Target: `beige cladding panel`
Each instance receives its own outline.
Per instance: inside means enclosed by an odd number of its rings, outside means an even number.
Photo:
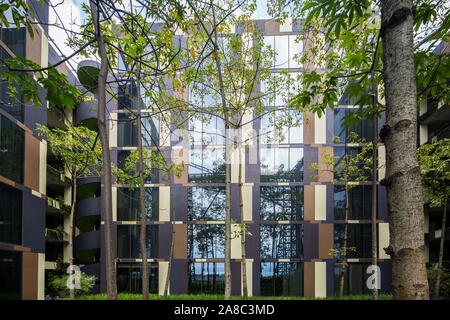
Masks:
[[[160,121],[160,130],[159,145],[162,147],[170,147],[171,145],[171,140],[170,121],[170,114],[167,112],[162,112],[162,115]]]
[[[314,121],[315,117],[313,113],[308,111],[307,110],[306,115],[304,122],[304,143],[307,144],[314,144]]]
[[[315,201],[314,205],[315,209],[315,220],[326,220],[326,185],[315,185],[315,198],[314,196]]]
[[[326,115],[324,112],[319,119],[318,114],[314,114],[314,143],[317,144],[326,144]]]
[[[26,32],[26,58],[40,65],[42,62],[42,37],[42,28],[38,27],[39,28],[33,28],[34,32],[34,39],[31,39],[31,38],[28,32]]]
[[[44,300],[45,286],[45,268],[46,264],[45,259],[45,253],[38,253],[38,300]]]
[[[169,262],[165,261],[160,261],[158,265],[158,293],[159,295],[163,295],[164,293],[165,286],[168,269]],[[170,280],[169,283],[168,294],[170,294]]]
[[[231,239],[231,259],[241,259],[242,257],[241,242],[241,238],[239,237],[235,237]],[[238,224],[232,224],[231,227],[231,231],[232,233],[239,232],[240,230],[240,228]]]
[[[44,68],[48,66],[48,60],[49,46],[48,39],[44,32],[42,32],[42,34],[41,41],[42,39],[41,46],[41,61],[40,65]]]
[[[253,186],[251,185],[244,185],[242,186],[243,190],[243,207],[244,221],[249,221],[253,220],[253,213],[252,209],[253,196],[252,198],[253,192]]]
[[[110,142],[110,147],[117,147],[118,145],[118,121],[118,113],[110,113],[110,122],[109,120],[110,126],[110,130],[109,134]]]
[[[272,19],[271,20],[267,20],[265,23],[265,32],[267,35],[272,34],[278,34],[280,31],[280,24],[276,21]]]
[[[334,151],[332,147],[318,147],[319,172],[319,182],[331,182],[333,179],[333,174],[332,169],[334,169],[329,167],[329,166],[330,165],[325,162],[324,157],[333,157],[334,155]]]
[[[118,188],[116,187],[112,187],[112,209],[113,221],[117,221],[117,207],[118,203],[117,198]]]
[[[231,182],[234,183],[239,183],[239,170],[241,170],[242,180],[243,184],[245,181],[245,165],[239,166],[239,164],[245,164],[245,152],[242,148],[240,151],[240,158],[239,155],[239,150],[237,149],[233,149],[231,153]]]
[[[47,142],[44,140],[40,142],[39,161],[39,168],[40,166],[39,175],[39,192],[42,194],[46,194],[47,174],[47,169],[46,171],[47,163]]]
[[[159,188],[159,221],[170,221],[170,193],[171,191],[169,186],[162,186],[160,187]]]
[[[314,286],[315,290],[315,297],[318,298],[326,297],[326,262],[315,262],[315,275],[314,273],[315,282]]]

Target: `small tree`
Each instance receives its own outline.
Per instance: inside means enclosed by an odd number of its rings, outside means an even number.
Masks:
[[[358,182],[366,182],[370,176],[371,168],[371,159],[370,154],[373,148],[372,144],[367,144],[362,147],[360,152],[354,155],[350,155],[346,151],[341,160],[337,161],[338,157],[333,155],[330,151],[326,150],[321,155],[322,160],[326,165],[326,169],[322,170],[333,173],[333,178],[332,183],[337,184],[343,184],[345,191],[345,223],[343,245],[338,249],[330,249],[329,255],[339,258],[341,262],[339,264],[341,269],[340,282],[339,299],[342,299],[344,288],[345,272],[347,265],[347,257],[349,252],[355,252],[356,248],[352,247],[348,247],[348,231],[349,209],[349,193],[350,189],[356,186]],[[352,132],[348,137],[346,142],[350,144],[355,144],[359,145],[367,143],[364,138],[359,139],[356,133]],[[320,174],[319,164],[312,162],[310,169],[312,179],[317,181]],[[339,142],[339,137],[333,137],[334,142]]]
[[[68,234],[69,238],[69,265],[72,267],[74,263],[73,248],[73,243],[75,231],[74,224],[74,215],[77,198],[77,179],[83,177],[93,175],[98,175],[101,165],[101,149],[97,142],[97,133],[84,127],[69,127],[66,131],[58,128],[50,129],[45,126],[37,124],[37,128],[39,135],[47,139],[49,150],[59,158],[63,162],[65,173],[69,173],[73,193],[71,202],[69,230]],[[74,289],[70,289],[70,298],[74,300],[75,296]]]
[[[446,230],[447,201],[450,189],[448,181],[450,178],[450,139],[446,138],[439,141],[433,144],[424,144],[418,148],[418,156],[421,169],[423,189],[424,204],[436,208],[443,208],[441,235],[440,241],[438,261],[436,275],[436,280],[434,283],[434,291],[433,298],[438,300],[440,285]]]

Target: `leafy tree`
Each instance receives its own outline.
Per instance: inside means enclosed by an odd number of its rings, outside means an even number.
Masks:
[[[77,179],[83,177],[88,176],[97,175],[101,167],[101,149],[97,142],[97,133],[84,127],[69,127],[65,130],[57,128],[51,129],[43,125],[37,124],[37,128],[39,135],[47,139],[49,150],[61,160],[64,165],[64,170],[63,174],[67,173],[69,175],[73,193],[70,212],[69,237],[69,263],[72,267],[74,263],[73,246],[73,242],[75,234],[74,219],[74,214],[77,201]],[[75,296],[74,289],[70,289],[70,296],[72,300]]]
[[[372,78],[375,87],[380,89],[380,101],[375,108],[365,108],[363,114],[365,119],[371,119],[386,110],[386,125],[381,129],[380,136],[386,147],[387,167],[386,178],[382,181],[387,188],[390,223],[390,245],[386,250],[392,256],[393,268],[392,286],[395,299],[428,299],[427,284],[423,244],[423,208],[419,202],[422,197],[419,168],[416,154],[417,116],[417,100],[429,96],[448,97],[447,79],[443,74],[448,73],[449,60],[446,55],[437,56],[432,52],[437,42],[448,40],[448,31],[450,24],[448,4],[438,0],[408,1],[388,1],[374,2],[369,0],[352,1],[315,0],[296,2],[285,0],[270,0],[269,11],[276,17],[282,20],[289,16],[298,19],[303,28],[302,38],[309,42],[311,50],[301,57],[307,69],[302,80],[304,89],[292,101],[292,105],[301,110],[306,108],[321,116],[326,107],[333,108],[344,93],[353,104],[361,106],[370,105],[371,94],[368,88],[372,88]],[[348,123],[360,120],[348,116]],[[377,5],[381,6],[381,18],[374,13],[380,12]]]
[[[70,299],[84,295],[89,293],[92,288],[95,284],[96,278],[95,276],[89,276],[82,272],[80,274],[80,289],[73,289],[69,290],[67,287],[67,283],[69,279],[69,275],[58,276],[53,274],[49,280],[49,286],[59,297],[64,298],[70,297]],[[71,292],[74,291],[74,293]]]
[[[439,255],[435,280],[433,298],[438,300],[444,251],[445,238],[446,234],[447,202],[450,192],[449,179],[450,181],[450,138],[444,138],[433,144],[424,144],[418,148],[418,156],[421,169],[423,189],[424,190],[423,199],[425,204],[432,208],[442,208],[442,222],[440,243],[439,250]]]

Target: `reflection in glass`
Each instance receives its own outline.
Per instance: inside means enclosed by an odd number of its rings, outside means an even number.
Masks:
[[[339,137],[339,142],[344,143],[351,132],[355,132],[359,138],[364,138],[368,142],[372,141],[373,133],[373,128],[372,124],[370,120],[362,120],[358,123],[350,127],[343,125],[344,117],[350,113],[361,113],[360,109],[336,108],[334,111],[334,136]]]
[[[262,220],[275,221],[283,220],[296,221],[303,220],[303,186],[297,186],[293,187],[285,186],[261,186],[260,191],[261,200],[260,205],[260,214]]]
[[[131,153],[131,151],[129,150],[117,150],[117,164],[119,169],[125,170],[125,166],[127,159]],[[151,170],[151,175],[149,171],[144,175],[145,183],[150,184],[155,183],[159,183],[159,170],[155,169]],[[136,170],[132,172],[127,172],[132,175],[134,175],[132,174],[138,175],[137,167],[138,165],[136,163]],[[158,151],[152,150],[152,152],[156,152]]]
[[[190,149],[189,159],[188,178],[189,182],[225,182],[225,157],[224,148],[207,148],[203,149]]]
[[[285,259],[296,258],[300,259],[303,258],[303,226],[300,224],[284,225],[286,224],[272,224],[268,225],[261,225],[260,228],[261,254],[261,258],[272,259]]]
[[[199,220],[207,220],[212,221],[225,220],[226,201],[225,187],[190,187],[188,190],[188,220],[192,221]]]
[[[261,182],[299,182],[303,181],[304,162],[303,153],[303,148],[296,148],[260,147],[260,164],[261,174],[260,176]]]
[[[289,40],[287,35],[282,35],[284,36],[275,36],[275,42],[274,40],[275,46],[275,68],[286,68],[288,67],[289,57]]]
[[[125,113],[118,113],[117,134],[117,144],[119,147],[124,146],[138,146],[138,138],[137,123],[136,116]],[[158,129],[159,125],[155,125],[155,119],[149,117],[149,114],[143,113],[141,121],[142,125],[142,142],[144,146],[153,146],[157,144],[159,140],[158,133]]]
[[[224,289],[225,285],[225,276],[224,263],[218,262],[189,262],[188,265],[188,294],[223,294]]]
[[[349,263],[345,270],[344,287],[344,295],[363,295],[370,294],[372,291],[368,289],[366,284],[367,280],[370,275],[367,272],[367,268],[370,264],[354,263]],[[335,265],[334,272],[334,287],[335,295],[339,295],[340,281],[341,268],[339,265]]]
[[[298,297],[303,296],[303,263],[270,262],[261,263],[261,275],[260,279],[261,295],[264,296],[293,296]]]
[[[293,110],[276,110],[275,112],[271,112],[266,114],[261,117],[261,126],[260,135],[263,144],[297,144],[303,143],[303,121],[302,116],[298,114]]]
[[[140,188],[136,186],[133,190],[127,187],[117,188],[117,221],[139,221],[141,217],[140,210]],[[145,187],[145,194],[146,219],[150,221],[154,221],[158,220],[159,212],[159,189],[155,187]]]
[[[223,258],[225,251],[225,240],[223,234],[225,227],[223,224],[198,224],[196,225],[188,225],[188,258],[194,259],[197,258]]]
[[[142,279],[143,275],[142,271],[141,264],[127,264],[119,263],[117,267],[117,288],[119,293],[125,292],[126,293],[142,293]],[[149,293],[158,293],[158,263],[149,263],[148,273],[149,277]]]
[[[289,35],[289,68],[299,68],[304,67],[302,63],[298,61],[302,54],[303,50],[303,43],[301,39],[299,42],[296,42],[296,35]]]
[[[359,185],[352,187],[349,191],[349,220],[371,219],[372,194],[372,187],[368,185]],[[335,220],[345,220],[345,187],[341,185],[335,185],[334,188],[334,214]]]
[[[347,247],[355,247],[357,252],[347,252],[347,258],[371,258],[371,224],[356,224],[352,223],[348,225],[348,234]],[[334,248],[338,249],[342,247],[344,242],[344,238],[345,224],[334,224]]]
[[[136,225],[117,225],[117,258],[142,258],[140,247],[140,226]],[[146,238],[147,256],[150,260],[150,258],[158,258],[158,225],[147,225]]]

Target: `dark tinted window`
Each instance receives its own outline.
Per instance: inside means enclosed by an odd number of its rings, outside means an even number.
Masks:
[[[352,247],[356,248],[356,252],[348,252],[347,257],[350,258],[371,258],[371,224],[348,224],[348,239],[347,248]],[[335,224],[334,235],[334,245],[335,249],[341,248],[343,246],[344,238],[345,224]]]
[[[118,135],[117,140],[118,146],[138,146],[138,136],[136,115],[132,114],[124,113],[118,113],[118,128],[117,133]],[[152,118],[147,114],[143,113],[141,118],[142,128],[142,142],[144,146],[152,146],[157,145],[159,140],[157,128],[154,123]]]
[[[19,245],[22,244],[22,218],[23,208],[22,191],[19,190],[2,183],[0,183],[0,242],[10,243]]]
[[[363,138],[367,141],[371,141],[373,136],[373,128],[372,124],[370,120],[361,120],[356,124],[350,127],[343,126],[344,117],[350,113],[360,113],[362,112],[358,109],[336,108],[334,111],[334,136],[338,136],[341,143],[345,143],[350,132],[355,132],[359,138]]]
[[[25,143],[24,131],[14,123],[0,114],[0,175],[19,183],[23,183],[24,157],[24,141]]]
[[[372,291],[368,289],[366,284],[367,280],[370,275],[366,271],[369,264],[354,263],[349,263],[347,268],[345,269],[344,288],[344,295],[353,295],[370,294]],[[334,285],[335,295],[338,295],[340,287],[341,266],[335,266],[334,273]]]
[[[133,190],[129,188],[117,188],[117,217],[118,221],[139,221],[141,217],[140,210],[140,188],[136,186]],[[146,219],[153,221],[158,220],[159,210],[159,188],[147,187],[145,190]]]
[[[262,296],[297,296],[295,297],[303,296],[303,263],[268,262],[264,263],[261,263],[261,275],[260,279],[261,293]]]
[[[142,258],[140,247],[140,226],[136,225],[117,225],[117,254],[118,258]],[[154,225],[147,226],[146,236],[147,258],[157,258],[158,252],[158,226]]]
[[[22,252],[8,251],[4,250],[0,250],[0,277],[1,281],[0,290],[0,300],[20,300],[22,293]]]
[[[372,194],[372,186],[368,185],[359,185],[352,187],[349,191],[349,220],[371,219]],[[345,187],[337,185],[338,186],[334,186],[334,216],[336,220],[345,220]]]
[[[118,292],[137,293],[142,293],[142,271],[141,264],[118,264],[117,273],[117,286]],[[149,263],[148,273],[149,275],[149,293],[158,293],[158,263]]]

